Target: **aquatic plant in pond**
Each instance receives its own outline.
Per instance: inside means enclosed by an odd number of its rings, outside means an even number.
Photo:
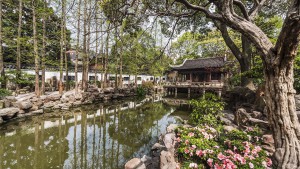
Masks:
[[[271,168],[272,164],[271,160],[268,156],[267,152],[261,148],[261,137],[260,133],[253,130],[247,130],[243,131],[237,130],[233,130],[229,132],[225,132],[223,129],[220,133],[215,129],[206,125],[201,127],[189,128],[185,128],[181,127],[176,130],[176,140],[178,148],[178,159],[182,164],[184,168],[199,168],[230,169],[250,169],[254,168],[259,169],[266,169]]]

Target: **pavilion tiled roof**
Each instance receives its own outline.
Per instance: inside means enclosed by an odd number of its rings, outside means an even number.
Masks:
[[[209,68],[214,68],[223,67],[225,64],[224,58],[222,57],[214,57],[210,58],[206,58],[192,59],[187,59],[180,65],[175,65],[171,66],[173,70],[177,70],[192,69]]]

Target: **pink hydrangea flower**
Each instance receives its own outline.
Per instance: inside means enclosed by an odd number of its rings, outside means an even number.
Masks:
[[[180,137],[177,137],[176,140],[177,142],[181,142],[181,141]]]
[[[197,169],[198,167],[199,166],[195,163],[190,163],[189,166],[189,168]]]
[[[262,166],[266,168],[267,167],[267,163],[268,162],[264,161],[262,162]]]
[[[217,156],[218,159],[221,160],[225,159],[227,157],[225,156],[220,152]]]
[[[213,159],[209,158],[207,161],[208,165],[211,167],[212,167]]]
[[[222,164],[221,166],[217,163],[215,163],[214,168],[215,169],[223,169],[223,168]]]
[[[220,147],[216,145],[215,147],[214,145],[214,148],[219,149]]]
[[[185,140],[185,144],[188,145],[189,144],[189,140]]]
[[[251,169],[255,167],[254,166],[253,163],[249,162],[249,166]]]
[[[186,148],[184,151],[186,155],[187,154],[190,152],[189,149]]]
[[[193,150],[197,148],[196,145],[192,145],[191,148]]]
[[[188,132],[188,136],[193,137],[194,135],[193,131],[192,133],[191,131],[189,134]]]
[[[269,158],[268,157],[266,163],[267,161],[267,165],[269,168],[272,164],[272,160]]]
[[[202,150],[197,150],[196,153],[197,156],[201,157],[203,154]]]

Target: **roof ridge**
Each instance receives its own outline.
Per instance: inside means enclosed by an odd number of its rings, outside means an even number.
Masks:
[[[189,59],[185,59],[187,60],[191,60],[191,61],[195,60],[199,60],[212,59],[221,58],[225,58],[221,56],[218,57],[211,57],[203,58]],[[184,62],[183,61],[183,63],[184,63]]]

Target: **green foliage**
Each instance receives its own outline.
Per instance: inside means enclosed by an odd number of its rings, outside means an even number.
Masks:
[[[153,85],[154,86],[152,81],[146,81],[148,82],[143,82],[141,86],[140,84],[137,88],[137,95],[140,97],[146,96],[145,95],[150,93],[153,89]]]
[[[148,92],[152,90],[153,90],[153,88],[154,86],[152,81],[147,81],[142,83],[142,87]]]
[[[139,97],[143,97],[147,94],[145,89],[141,86],[138,86],[136,91],[137,93],[138,98]]]
[[[60,41],[60,18],[50,5],[44,9],[44,1],[40,0],[37,0],[36,3],[37,36],[39,49],[42,47],[42,31],[43,33],[42,17],[44,16],[47,18],[46,23],[46,54],[45,58],[46,65],[56,66],[59,65]],[[2,40],[5,45],[4,49],[3,47],[4,62],[14,65],[16,63],[17,47],[18,16],[19,1],[10,0],[6,0],[3,4],[3,15],[5,16],[3,19],[3,38]],[[22,25],[20,42],[21,48],[21,65],[25,65],[29,66],[34,64],[33,48],[32,35],[33,37],[32,22],[32,7],[31,1],[23,0]],[[69,46],[70,36],[71,32],[67,29],[67,46]]]
[[[11,71],[6,72],[6,79],[13,83],[17,85],[21,88],[28,86],[31,88],[33,88],[35,79],[35,76],[24,72],[21,72],[21,75],[18,80],[16,77],[17,71],[15,70]]]
[[[4,99],[3,98],[12,94],[9,90],[1,88],[0,89],[0,99]]]
[[[216,126],[218,123],[218,117],[222,116],[221,115],[222,110],[224,109],[225,103],[221,101],[221,99],[214,94],[210,93],[206,93],[203,98],[202,98],[199,100],[191,100],[190,103],[192,106],[193,110],[190,116],[191,116],[191,119],[192,123],[197,124],[204,124],[212,126]]]

